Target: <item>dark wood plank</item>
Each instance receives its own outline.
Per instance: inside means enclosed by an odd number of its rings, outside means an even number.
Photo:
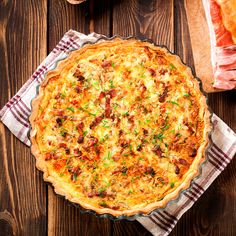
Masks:
[[[79,5],[70,5],[64,0],[54,0],[49,2],[49,18],[48,33],[49,51],[53,49],[66,31],[73,29],[86,34],[95,31],[109,36],[110,32],[110,14],[109,10],[110,6],[109,1],[88,1]],[[110,235],[112,225],[109,219],[100,219],[90,214],[81,214],[79,209],[71,205],[67,201],[55,194],[52,187],[48,187],[48,235],[63,235],[93,235],[94,233],[97,235]]]
[[[128,1],[119,1],[113,4],[113,34],[116,35],[127,36],[132,35],[137,36],[141,38],[148,38],[152,40],[157,44],[166,45],[170,50],[174,51],[174,29],[173,25],[174,19],[174,5],[173,1],[167,1],[155,0],[149,1],[141,0],[132,0]],[[148,231],[136,221],[132,222],[127,221],[115,222],[113,232],[114,235],[151,235]]]
[[[0,205],[0,235],[41,235],[46,234],[47,230],[46,217],[46,187],[42,180],[42,174],[35,170],[35,161],[30,152],[29,148],[24,145],[11,134],[9,130],[0,123]],[[18,90],[26,81],[39,64],[46,56],[46,26],[47,0],[36,1],[1,1],[0,6],[0,72],[0,95],[1,93],[0,108],[4,105]]]

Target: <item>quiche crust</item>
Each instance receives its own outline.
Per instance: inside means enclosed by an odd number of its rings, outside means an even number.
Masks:
[[[199,169],[201,165],[205,160],[205,153],[207,148],[209,144],[209,134],[211,130],[211,125],[210,118],[211,114],[209,111],[205,95],[203,95],[200,89],[199,81],[193,77],[192,73],[190,68],[183,64],[178,56],[170,53],[166,48],[156,46],[148,42],[144,42],[134,39],[127,39],[127,40],[116,38],[109,41],[98,42],[94,44],[88,44],[84,45],[81,49],[74,51],[70,54],[68,58],[58,63],[57,67],[53,70],[47,73],[46,77],[40,86],[38,95],[32,102],[32,113],[29,119],[31,124],[30,138],[31,140],[31,150],[36,159],[36,166],[39,170],[43,171],[43,176],[45,181],[52,183],[54,187],[55,192],[63,196],[68,200],[81,206],[86,209],[94,211],[99,214],[110,214],[115,217],[123,216],[132,216],[139,213],[145,214],[145,215],[150,213],[156,209],[164,208],[168,202],[177,198],[183,190],[189,188],[191,182],[199,173]],[[143,149],[148,146],[146,153],[152,156],[151,161],[155,160],[155,156],[161,162],[157,164],[160,165],[164,159],[168,158],[168,152],[172,152],[173,160],[169,161],[169,159],[166,160],[170,162],[172,172],[169,173],[163,172],[168,179],[169,175],[174,176],[182,175],[173,184],[170,180],[165,180],[160,174],[159,181],[157,185],[161,190],[161,185],[166,189],[163,193],[162,197],[154,201],[155,197],[151,196],[149,191],[147,186],[149,181],[150,181],[157,176],[158,168],[153,168],[147,164],[148,159],[142,160],[137,160],[136,166],[138,166],[139,179],[135,179],[137,176],[132,176],[134,179],[135,186],[132,191],[136,191],[135,187],[136,188],[141,188],[140,185],[141,181],[143,181],[145,185],[143,188],[143,195],[142,191],[137,193],[137,197],[145,196],[145,190],[148,196],[150,195],[150,202],[145,203],[145,199],[140,203],[135,204],[130,207],[125,207],[128,205],[127,203],[113,206],[109,205],[115,199],[113,191],[111,194],[108,186],[105,192],[103,189],[99,192],[91,192],[93,193],[87,192],[86,186],[81,191],[85,192],[85,197],[81,195],[77,196],[73,193],[78,190],[75,189],[80,187],[84,184],[83,180],[78,180],[83,172],[79,167],[79,175],[78,172],[78,167],[76,170],[76,177],[73,171],[74,166],[63,171],[62,176],[59,176],[57,167],[58,167],[57,163],[58,157],[55,157],[55,154],[51,154],[47,155],[47,150],[45,153],[43,147],[47,145],[41,144],[45,141],[40,141],[40,145],[38,134],[43,135],[41,132],[43,128],[39,129],[39,121],[38,117],[42,116],[40,119],[43,120],[42,112],[42,107],[45,101],[45,96],[49,94],[47,90],[49,85],[53,83],[63,74],[68,75],[72,73],[75,78],[80,81],[80,79],[76,73],[77,64],[83,63],[84,61],[83,55],[86,54],[86,58],[92,56],[101,50],[106,53],[108,51],[114,48],[121,53],[123,48],[127,49],[128,46],[128,51],[125,55],[129,55],[129,50],[137,48],[141,48],[143,52],[147,58],[157,55],[161,55],[160,65],[164,64],[166,66],[165,62],[170,63],[168,68],[164,75],[168,72],[172,77],[171,73],[176,73],[185,81],[186,77],[186,84],[189,83],[187,87],[189,94],[185,94],[187,98],[193,96],[194,98],[192,101],[190,98],[190,103],[197,104],[198,108],[197,113],[193,120],[198,120],[198,126],[201,131],[199,138],[195,139],[199,142],[195,149],[194,140],[191,144],[194,148],[191,149],[192,153],[192,159],[188,157],[185,161],[179,157],[175,161],[175,157],[174,153],[178,152],[178,149],[183,150],[183,144],[179,144],[181,137],[185,136],[185,132],[189,132],[187,137],[196,136],[197,134],[197,130],[190,130],[192,129],[189,124],[186,123],[189,122],[185,120],[185,129],[181,135],[181,128],[179,133],[175,133],[173,137],[177,140],[177,145],[173,144],[170,139],[169,143],[165,143],[167,146],[167,150],[163,151],[165,148],[163,144],[165,139],[169,138],[164,136],[170,130],[170,126],[174,126],[172,125],[175,124],[175,120],[171,120],[170,124],[165,124],[165,129],[162,129],[163,133],[155,134],[151,136],[150,140],[144,141],[140,144]],[[144,132],[145,128],[142,128],[143,132],[142,135],[137,134],[133,134],[131,140],[132,146],[129,142],[129,153],[124,153],[127,148],[127,143],[123,144],[118,137],[119,143],[115,143],[115,146],[123,145],[121,152],[119,150],[120,156],[118,155],[117,159],[126,157],[129,158],[137,155],[140,158],[138,150],[140,146],[136,145],[136,140],[143,140],[145,135],[146,131]],[[131,172],[135,167],[132,166],[132,164],[124,169],[124,164],[119,163],[118,167],[123,167],[117,170],[116,160],[114,155],[110,154],[111,158],[114,158],[112,166],[106,168],[102,167],[101,171],[105,168],[106,171],[109,171],[108,177],[111,175],[117,175],[116,179],[119,183],[119,180],[125,181],[126,176],[129,177],[129,173],[137,173],[135,172]],[[159,97],[152,100],[158,99],[161,107],[163,103],[170,107],[170,112],[169,116],[175,114],[175,108],[178,111],[176,115],[177,117],[181,115],[178,109],[182,106],[175,101],[170,100],[166,100],[172,90],[168,90],[168,95],[165,95],[165,87]],[[144,65],[145,73],[149,73],[147,81],[154,77],[158,77],[157,72],[157,67],[155,70],[151,68],[147,69]],[[83,151],[88,154],[94,152],[95,144],[92,149],[85,148],[85,144],[78,144],[79,150],[76,148],[76,156],[84,147]],[[102,71],[111,70],[114,65],[112,63],[105,61],[110,58],[109,57],[102,60],[103,66]],[[95,127],[90,123],[90,129],[91,133],[88,139],[90,138],[89,142],[94,139],[93,133],[98,134],[93,129],[100,129],[99,124],[95,123]],[[104,90],[110,95],[102,95],[102,99],[106,99],[104,107],[106,107],[107,97],[104,98],[104,96],[108,96],[112,101],[112,97],[109,93],[114,87],[111,83],[111,88]],[[103,114],[102,118],[107,119],[112,121],[111,114],[114,111],[110,111],[105,109],[105,115]],[[59,118],[58,123],[49,129],[58,129],[64,126],[60,124],[65,122],[64,120]],[[127,114],[121,113],[120,120],[125,119],[129,120],[125,124],[127,125],[131,116],[130,114],[127,119]],[[152,129],[148,129],[149,125],[153,121],[146,119],[146,123],[140,125],[146,125],[148,132],[150,133]],[[82,74],[81,80],[86,80],[87,78],[86,74],[88,70],[86,70],[80,74]],[[130,201],[132,204],[132,193],[126,193],[122,194],[131,200]],[[70,107],[65,108],[73,115],[78,112],[76,111]],[[48,142],[51,142],[57,147],[59,141],[58,140],[55,142],[50,140],[46,140]],[[81,114],[88,113],[84,108],[81,108]],[[68,156],[66,160],[59,156],[59,160],[63,159],[64,163],[68,161],[69,157]],[[138,118],[140,114],[134,115],[135,123]],[[60,140],[64,140],[65,131],[59,139]],[[168,145],[172,144],[172,149],[168,151]],[[150,88],[146,85],[143,85],[147,88],[142,89],[146,91]],[[92,118],[87,119],[97,118],[98,116],[91,114]],[[70,141],[69,137],[68,140],[62,142],[68,144]],[[72,185],[78,183],[76,182],[80,181],[76,188]],[[64,152],[71,152],[71,150],[75,151],[71,146],[70,150]],[[113,168],[114,167],[116,168],[113,172],[108,168]],[[55,85],[54,89],[49,93],[53,93],[57,86]],[[88,190],[95,191],[93,186]],[[74,164],[76,161],[76,165],[79,164],[77,160],[71,164]],[[52,98],[49,97],[48,102],[49,104]],[[90,154],[95,157],[92,160],[92,162],[97,154]],[[104,199],[108,201],[108,203],[103,203]],[[102,89],[98,91],[101,96]],[[63,145],[58,148],[65,149]],[[147,114],[152,114],[153,109],[151,112],[147,112]],[[54,117],[53,116],[49,118],[53,121]],[[114,129],[111,123],[112,128],[107,128],[111,130]],[[135,139],[140,136],[143,139]],[[150,149],[150,145],[154,145],[152,149]],[[137,150],[131,150],[135,146]],[[118,191],[124,191],[124,187]],[[142,86],[138,88],[139,93]],[[131,180],[128,186],[132,185]],[[105,125],[102,130],[106,128],[106,122]],[[127,162],[131,163],[130,158]],[[129,113],[133,111],[130,108]],[[104,145],[101,140],[101,146]],[[130,156],[121,156],[125,154]],[[84,167],[88,173],[87,167]],[[44,137],[45,140],[49,135]],[[115,67],[119,67],[118,63]],[[179,86],[180,82],[175,86]],[[135,142],[132,142],[132,138],[133,138]],[[98,152],[103,154],[101,150]],[[94,201],[94,205],[92,199],[96,199]],[[58,102],[55,102],[56,107]],[[142,106],[142,101],[139,105]],[[183,113],[188,112],[183,110]],[[133,67],[130,65],[126,67]],[[130,122],[133,123],[132,118]],[[126,139],[127,139],[127,134],[125,135]],[[152,144],[150,142],[152,137]],[[190,159],[192,162],[188,163]],[[53,165],[49,164],[51,161]],[[101,198],[102,203],[99,202]],[[93,61],[93,62],[97,63],[97,61]],[[146,72],[146,68],[148,71],[150,72]],[[158,125],[162,127],[160,123]],[[67,138],[68,136],[67,132],[66,134]],[[83,137],[84,140],[87,137]],[[104,176],[105,174],[108,172],[104,172]],[[69,175],[72,178],[68,178]],[[45,109],[47,109],[45,104]],[[99,116],[101,114],[98,112]],[[147,157],[144,155],[145,159]],[[75,157],[73,155],[72,159]],[[163,167],[164,169],[168,167]],[[152,102],[149,102],[148,105]],[[84,160],[87,162],[87,159]],[[111,53],[115,53],[115,51]],[[193,95],[189,95],[192,93]],[[83,102],[83,98],[81,101]],[[93,167],[95,170],[97,169]],[[142,63],[145,64],[146,62]],[[79,90],[78,88],[75,89]],[[108,154],[109,156],[109,149]]]

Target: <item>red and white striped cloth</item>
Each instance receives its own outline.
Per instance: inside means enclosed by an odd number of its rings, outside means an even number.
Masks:
[[[214,114],[212,118],[215,127],[212,136],[213,144],[208,153],[208,160],[202,169],[202,175],[196,179],[189,190],[185,191],[178,200],[167,205],[165,209],[152,214],[151,216],[138,218],[138,221],[154,235],[168,235],[174,227],[180,218],[194,203],[204,192],[215,179],[225,168],[234,156],[236,149],[236,134],[221,120]],[[30,141],[28,138],[29,124],[28,120],[31,110],[31,101],[36,95],[36,88],[41,83],[44,78],[44,73],[53,68],[56,61],[64,57],[73,49],[77,49],[85,42],[93,42],[102,35],[94,33],[86,35],[70,30],[63,37],[59,43],[37,69],[31,77],[11,100],[4,106],[0,112],[0,119],[11,131],[15,136],[28,146],[30,146]]]

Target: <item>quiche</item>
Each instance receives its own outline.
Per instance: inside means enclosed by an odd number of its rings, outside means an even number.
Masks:
[[[99,214],[110,214],[115,217],[124,216],[132,216],[138,213],[148,214],[154,210],[165,207],[169,201],[178,197],[181,191],[188,188],[192,179],[198,175],[200,166],[205,159],[205,152],[209,142],[208,134],[211,129],[210,114],[205,97],[200,90],[199,81],[194,78],[189,68],[181,62],[178,56],[172,54],[165,48],[156,46],[152,43],[140,41],[136,39],[115,39],[85,45],[80,49],[73,52],[58,64],[56,68],[48,73],[40,87],[38,96],[32,101],[32,113],[30,117],[31,129],[30,136],[32,145],[31,150],[36,159],[36,167],[44,172],[44,180],[52,183],[56,193],[64,196],[70,201]]]

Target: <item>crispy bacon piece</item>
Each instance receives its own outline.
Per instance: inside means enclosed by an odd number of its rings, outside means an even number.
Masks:
[[[175,174],[177,174],[177,176],[180,172],[180,169],[176,164],[175,169]]]
[[[109,94],[106,98],[105,107],[105,116],[106,118],[110,118],[111,112],[110,101],[111,99]]]
[[[79,93],[81,92],[81,88],[78,84],[75,88],[75,90],[78,94]]]
[[[84,139],[84,136],[83,135],[79,135],[77,142],[79,143],[83,143]]]
[[[87,148],[89,148],[93,146],[98,143],[98,139],[96,137],[92,136],[90,136],[87,144]]]
[[[159,100],[159,102],[163,103],[168,95],[168,87],[165,87],[164,90],[164,92],[160,95]]]
[[[103,98],[106,96],[105,92],[101,91],[99,96],[98,99],[100,102],[102,99]]]
[[[59,146],[59,148],[67,148],[67,144],[65,143],[60,143]]]
[[[180,164],[186,166],[188,166],[189,165],[187,161],[185,159],[181,158],[180,157],[179,162]]]
[[[58,117],[56,120],[56,124],[57,123],[59,127],[62,126],[62,119]]]
[[[92,122],[90,125],[90,129],[92,129],[98,125],[100,123],[104,117],[104,115],[99,115],[101,116],[96,117]]]
[[[193,148],[190,152],[189,156],[191,157],[195,157],[197,154],[197,149],[195,148]]]
[[[71,173],[71,179],[74,183],[76,178],[76,177],[80,175],[82,172],[82,171],[79,166],[77,166],[71,169],[69,170],[71,171],[67,170]]]
[[[146,173],[151,175],[154,176],[155,174],[155,172],[153,168],[149,166],[149,167],[146,168]]]
[[[162,151],[159,145],[155,145],[152,150],[156,155],[161,156],[162,152]]]
[[[115,89],[111,89],[108,93],[110,96],[110,98],[114,98],[115,97],[117,92],[116,91]]]
[[[103,68],[107,68],[111,66],[111,62],[109,61],[104,60],[101,65]]]
[[[53,156],[51,153],[46,153],[45,157],[45,161],[51,160]]]
[[[152,53],[150,52],[149,47],[145,46],[144,49],[144,51],[147,55],[149,59],[152,57]]]
[[[76,127],[78,131],[82,131],[84,127],[84,123],[82,122],[80,122]]]
[[[168,70],[167,69],[161,68],[159,71],[160,75],[166,75],[164,74],[168,72]]]
[[[156,76],[156,71],[154,69],[150,68],[148,68],[148,70],[153,78],[154,77]]]
[[[82,155],[82,152],[78,149],[80,148],[75,148],[74,150],[74,154],[78,157]]]

